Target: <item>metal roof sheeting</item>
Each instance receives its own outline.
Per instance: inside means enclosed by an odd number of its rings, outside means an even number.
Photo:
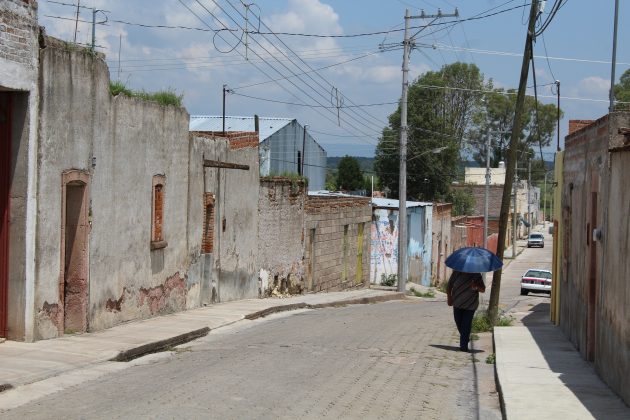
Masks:
[[[223,131],[223,116],[212,116],[194,115],[190,116],[189,131],[212,132],[219,132]],[[259,117],[259,138],[261,142],[268,138],[295,120],[294,118],[283,118]],[[255,131],[255,122],[254,117],[238,116],[225,116],[225,127],[226,131],[244,131],[251,132]]]
[[[399,209],[399,200],[394,199],[378,198],[372,198],[372,206],[379,208],[384,208]],[[432,206],[434,203],[428,202],[406,201],[406,208],[421,207]]]

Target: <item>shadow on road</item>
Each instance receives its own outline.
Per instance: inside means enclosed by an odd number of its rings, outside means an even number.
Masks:
[[[531,313],[522,319],[522,323],[530,332],[550,368],[566,386],[590,412],[596,418],[630,418],[630,410],[598,377],[590,364],[582,359],[576,349],[559,328],[549,321],[550,303],[540,303],[530,309]]]
[[[461,351],[459,347],[455,346],[442,345],[438,344],[430,344],[430,346],[436,348],[444,350],[455,351],[459,352]],[[484,351],[474,349],[469,351],[469,353],[481,353]]]

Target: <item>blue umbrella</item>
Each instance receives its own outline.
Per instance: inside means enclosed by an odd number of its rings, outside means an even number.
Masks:
[[[502,261],[493,253],[485,248],[473,247],[467,247],[456,250],[445,260],[445,265],[457,271],[471,273],[491,272],[500,269],[503,265]]]

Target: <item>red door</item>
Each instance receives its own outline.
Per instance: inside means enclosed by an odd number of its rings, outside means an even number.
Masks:
[[[10,203],[11,153],[11,94],[7,93],[0,93],[0,337],[6,337],[8,275],[9,271],[9,225]]]

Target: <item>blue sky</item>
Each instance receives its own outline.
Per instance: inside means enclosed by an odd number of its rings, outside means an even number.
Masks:
[[[370,156],[389,114],[394,110],[401,91],[401,49],[381,53],[379,43],[393,44],[402,42],[402,31],[385,35],[342,38],[280,37],[286,46],[273,36],[252,35],[246,50],[244,40],[239,43],[242,32],[221,32],[213,39],[213,33],[189,30],[146,28],[118,23],[113,20],[135,23],[202,28],[244,27],[245,7],[237,0],[82,0],[80,5],[108,10],[108,25],[97,26],[97,45],[107,57],[112,79],[118,79],[118,56],[120,39],[120,79],[132,88],[153,91],[170,87],[184,94],[184,102],[190,114],[221,114],[222,87],[225,83],[239,95],[228,95],[227,114],[295,117],[308,128],[331,156],[344,155]],[[490,13],[517,8],[485,19],[463,22],[449,30],[419,37],[416,42],[436,46],[413,52],[411,58],[411,78],[456,61],[474,62],[498,86],[510,88],[518,85],[528,9],[524,0],[427,0],[257,0],[248,13],[259,15],[274,32],[345,35],[401,29],[405,11],[435,13],[439,7],[446,14],[458,8],[462,20],[492,9]],[[607,113],[612,43],[614,1],[568,0],[535,46],[537,81],[541,86],[560,79],[564,118],[560,135],[565,136],[569,119],[596,119]],[[74,16],[75,8],[43,0],[39,4],[40,25],[45,26],[48,34],[68,40],[74,37],[74,21],[58,18]],[[630,67],[630,24],[630,6],[621,0],[619,33],[617,78]],[[331,67],[271,83],[257,84],[309,70],[294,53],[312,68]],[[78,42],[88,42],[91,35],[90,24],[79,23]],[[539,89],[542,102],[556,102],[548,85]],[[340,124],[335,107],[338,96],[343,98]],[[91,20],[91,11],[82,9],[81,20]],[[241,95],[290,103],[284,104],[249,98]],[[351,105],[381,104],[387,105],[347,108]],[[249,25],[258,26],[257,20],[251,17]],[[299,103],[313,105],[317,108],[294,105]],[[202,23],[182,2],[202,19]],[[413,24],[420,25],[426,21],[415,20]],[[546,2],[549,11],[554,0]]]

